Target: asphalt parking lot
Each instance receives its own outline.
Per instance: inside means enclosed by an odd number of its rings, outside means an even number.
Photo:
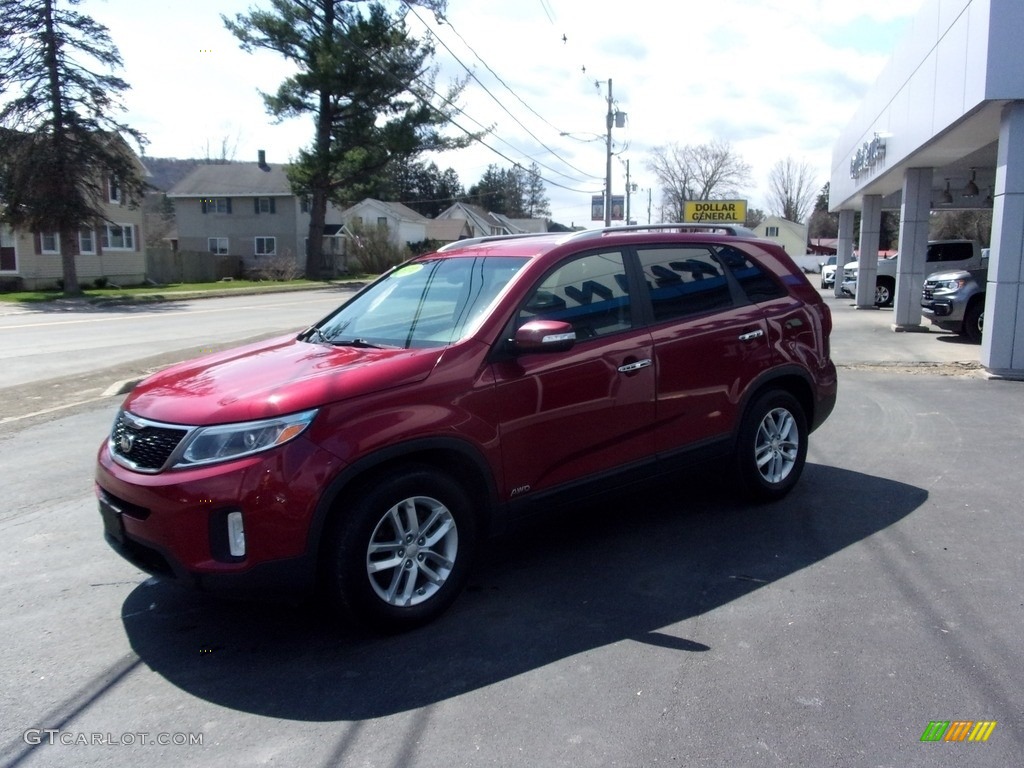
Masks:
[[[795,492],[780,502],[754,508],[737,501],[714,466],[528,525],[488,545],[467,591],[440,621],[410,634],[381,638],[330,622],[314,608],[219,601],[152,581],[111,553],[103,542],[89,479],[95,447],[109,425],[116,397],[60,414],[0,438],[9,507],[0,513],[0,625],[7,640],[0,656],[0,766],[194,765],[427,766],[1016,766],[1024,752],[1024,553],[1020,516],[1024,383],[986,380],[977,364],[979,348],[938,332],[895,334],[886,311],[854,311],[851,300],[827,297],[835,318],[832,352],[840,369],[840,395],[834,415],[812,437],[806,472]],[[986,742],[921,742],[930,722],[996,722]],[[97,744],[33,742],[29,729],[108,739]],[[126,742],[125,734],[202,736],[202,744]]]

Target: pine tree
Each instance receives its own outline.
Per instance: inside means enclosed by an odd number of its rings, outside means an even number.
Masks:
[[[77,6],[80,0],[0,0],[0,94],[19,94],[0,108],[0,221],[35,232],[59,232],[64,292],[68,296],[80,295],[75,260],[78,250],[78,232],[104,221],[103,207],[109,179],[114,179],[127,200],[141,201],[145,190],[142,173],[123,137],[127,134],[141,146],[143,135],[113,117],[124,110],[119,97],[130,86],[111,72],[122,67],[122,60],[105,26],[65,6]]]
[[[225,25],[239,40],[243,50],[263,49],[277,52],[298,66],[299,72],[283,81],[275,94],[262,94],[268,113],[279,119],[310,114],[315,118],[315,134],[310,148],[300,151],[288,174],[294,191],[311,199],[306,276],[319,278],[324,225],[328,201],[344,205],[357,201],[378,186],[379,178],[394,159],[412,159],[421,152],[464,147],[478,136],[469,134],[453,139],[441,134],[456,109],[454,103],[465,82],[455,84],[443,95],[433,91],[434,72],[426,65],[434,50],[410,35],[401,16],[391,17],[380,3],[370,3],[365,16],[354,4],[337,0],[270,0],[271,10],[252,10],[231,20],[222,16]],[[444,0],[423,0],[417,3],[439,14],[444,10]]]

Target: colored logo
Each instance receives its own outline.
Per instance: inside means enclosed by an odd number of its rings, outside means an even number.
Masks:
[[[930,721],[920,738],[921,742],[936,742],[940,741],[953,742],[984,742],[988,740],[997,724],[997,721]]]

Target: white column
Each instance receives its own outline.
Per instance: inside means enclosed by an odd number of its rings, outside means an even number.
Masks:
[[[845,265],[853,260],[854,227],[855,211],[851,209],[840,209],[839,214],[837,253],[836,276],[834,287],[834,294],[837,298],[842,296],[841,287]]]
[[[1001,118],[994,196],[993,225],[987,283],[981,363],[993,377],[1024,379],[1024,233],[1024,101],[1006,105]]]
[[[900,232],[899,237],[894,318],[892,331],[930,331],[929,326],[921,325],[921,293],[928,268],[926,259],[927,253],[933,168],[910,168],[905,171],[903,183]]]
[[[881,195],[863,195],[862,206],[859,251],[859,266],[856,293],[856,309],[875,309],[875,290],[881,221]]]

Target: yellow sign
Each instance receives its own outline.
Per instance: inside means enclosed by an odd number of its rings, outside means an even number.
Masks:
[[[684,216],[683,221],[687,223],[716,222],[744,224],[746,217],[747,200],[703,200],[701,201],[684,201]]]

